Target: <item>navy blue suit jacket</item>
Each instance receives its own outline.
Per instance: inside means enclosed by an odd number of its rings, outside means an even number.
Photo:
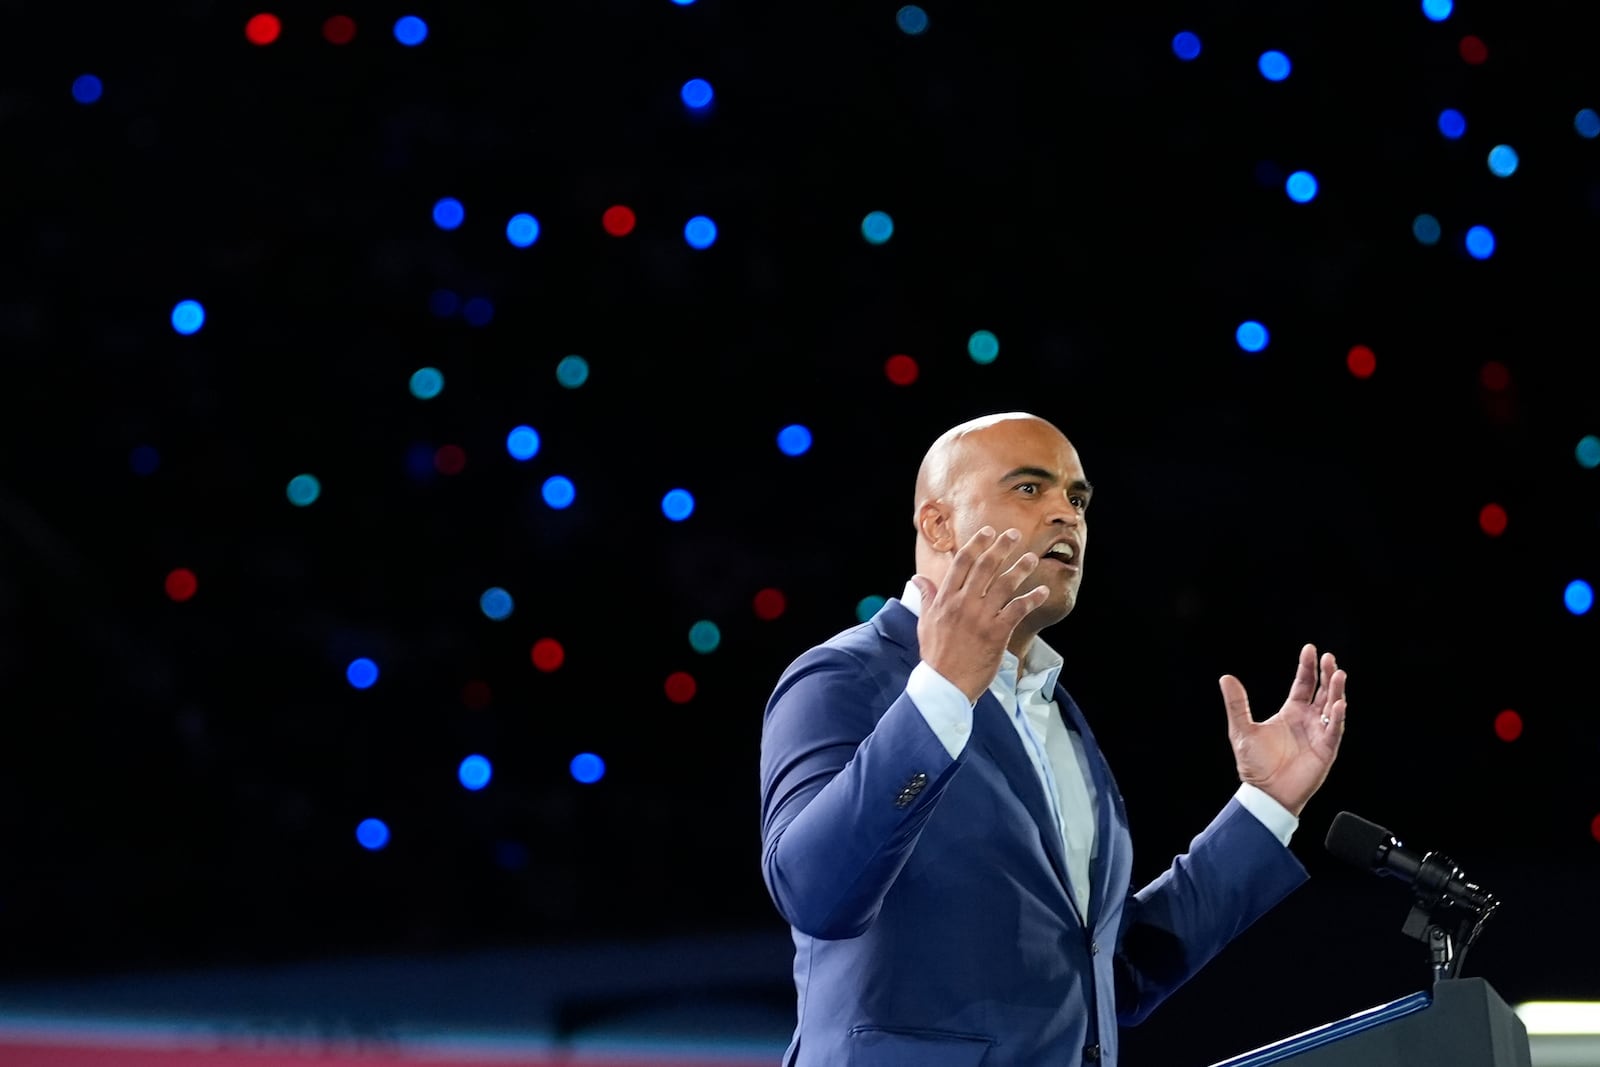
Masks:
[[[1132,893],[1133,857],[1123,800],[1085,720],[1063,687],[1054,694],[1067,725],[1080,735],[1093,773],[1098,818],[1088,924],[1073,904],[1062,846],[1037,776],[1006,711],[986,692],[974,709],[972,734],[954,761],[904,690],[919,657],[915,615],[893,598],[871,619],[805,652],[784,671],[766,708],[761,741],[762,863],[767,889],[794,933],[798,1023],[784,1063],[793,1067],[1041,1067],[1117,1061],[1118,1025],[1136,1023],[1234,937],[1305,880],[1305,869],[1265,826],[1233,798],[1159,878]]]

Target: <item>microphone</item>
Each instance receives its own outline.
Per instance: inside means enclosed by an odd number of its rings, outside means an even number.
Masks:
[[[1441,903],[1454,906],[1484,917],[1498,904],[1493,895],[1466,879],[1453,861],[1437,852],[1417,853],[1406,848],[1389,830],[1346,811],[1334,816],[1324,846],[1336,857],[1381,876],[1393,877],[1412,886],[1424,905],[1430,908]]]

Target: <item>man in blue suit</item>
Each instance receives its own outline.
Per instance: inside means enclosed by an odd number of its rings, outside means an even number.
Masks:
[[[785,1067],[1049,1067],[1117,1063],[1118,1025],[1137,1023],[1233,938],[1304,881],[1307,873],[1286,847],[1305,804],[1328,776],[1345,726],[1345,675],[1329,655],[1304,646],[1288,699],[1273,717],[1255,722],[1242,684],[1230,675],[1219,679],[1241,786],[1163,875],[1134,892],[1132,854],[1123,800],[1082,713],[1057,679],[1062,660],[1038,635],[1074,607],[1086,555],[1091,487],[1074,447],[1053,424],[1027,413],[1004,413],[957,425],[932,444],[918,473],[915,498],[916,574],[872,619],[806,651],[784,671],[766,708],[761,744],[763,872],[769,893],[793,931],[798,1018]]]

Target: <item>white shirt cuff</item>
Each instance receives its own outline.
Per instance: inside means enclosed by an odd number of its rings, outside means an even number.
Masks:
[[[971,735],[973,708],[962,691],[925,662],[919,662],[908,678],[905,691],[952,759],[959,757]]]
[[[1299,819],[1258,787],[1242,782],[1235,794],[1236,799],[1287,847],[1293,833],[1298,827]]]

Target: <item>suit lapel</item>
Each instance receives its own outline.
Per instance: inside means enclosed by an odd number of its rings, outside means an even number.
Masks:
[[[1080,710],[1058,682],[1055,693],[1055,700],[1067,725],[1077,733],[1083,745],[1094,788],[1096,824],[1095,848],[1090,867],[1091,894],[1090,925],[1095,923],[1109,891],[1114,839],[1115,807],[1118,802],[1117,790],[1109,774],[1109,768]]]

